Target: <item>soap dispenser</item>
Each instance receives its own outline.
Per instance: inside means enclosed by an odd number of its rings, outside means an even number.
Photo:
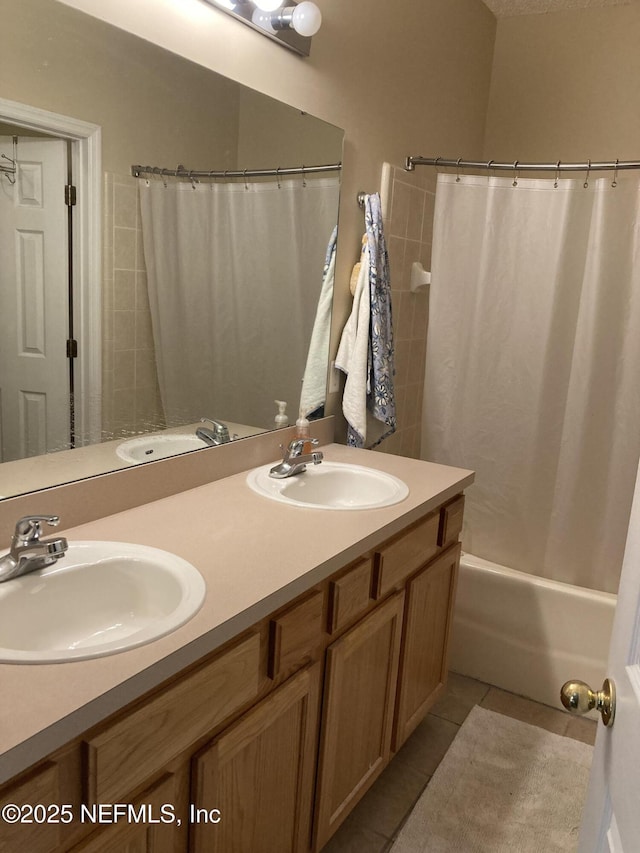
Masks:
[[[275,426],[277,429],[289,426],[289,420],[286,414],[286,410],[287,402],[285,401],[275,400],[275,402],[278,407],[278,412],[275,417]]]
[[[305,440],[303,451],[304,454],[311,452],[312,446],[310,439],[311,436],[310,431],[310,425],[309,421],[305,416],[302,408],[299,412],[299,416],[296,422],[296,438]]]

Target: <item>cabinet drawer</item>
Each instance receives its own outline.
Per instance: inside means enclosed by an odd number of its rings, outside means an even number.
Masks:
[[[421,520],[398,536],[381,547],[376,554],[373,587],[373,597],[377,599],[384,596],[395,587],[403,582],[407,577],[435,555],[438,551],[438,536],[440,524],[440,512],[438,511]]]
[[[61,824],[49,823],[36,823],[37,814],[33,814],[34,822],[28,825],[18,823],[12,824],[3,822],[0,834],[0,853],[14,853],[18,850],[24,850],[30,853],[51,853],[58,849],[60,840],[59,829]],[[29,777],[22,783],[7,789],[0,796],[0,805],[13,804],[21,807],[28,806],[48,806],[60,803],[58,766],[53,762],[48,762],[33,775]],[[22,816],[26,816],[25,810]]]
[[[461,495],[441,509],[440,518],[440,523],[438,535],[438,545],[445,548],[454,543],[457,542],[462,529],[464,508],[464,496]]]
[[[90,804],[123,801],[128,794],[239,708],[257,695],[259,683],[260,640],[257,632],[204,666],[178,681],[96,736],[87,740],[88,764],[87,792]]]
[[[371,584],[371,558],[360,561],[349,569],[337,579],[330,582],[329,589],[328,632],[333,633],[343,628],[359,616],[363,614],[370,602]]]
[[[323,594],[319,590],[312,593],[299,603],[270,620],[269,637],[268,675],[272,679],[292,667],[303,663],[307,660],[322,638],[323,628]]]

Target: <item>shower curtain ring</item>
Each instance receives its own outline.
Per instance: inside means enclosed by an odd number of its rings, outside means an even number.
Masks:
[[[277,167],[275,171],[276,171],[276,177],[278,189],[281,189],[280,171],[280,167]]]
[[[513,188],[518,186],[518,177],[519,179],[518,170],[518,165],[519,161],[517,159],[514,163],[513,167],[515,175],[514,174],[514,179],[512,184]]]
[[[302,168],[302,185],[305,189],[307,185],[306,180],[305,170],[305,166],[303,163]]]
[[[462,158],[458,158],[456,166],[457,166],[456,179],[456,183],[460,182],[460,166]]]
[[[435,157],[434,166],[436,174],[439,174],[438,169],[438,164],[440,159],[443,159],[439,156]]]
[[[245,169],[243,170],[243,174],[244,186],[246,191],[249,189],[246,177],[246,174],[247,170]]]
[[[562,161],[558,160],[556,166],[556,171],[555,175],[554,188],[557,188],[558,186],[560,170],[560,166],[561,162]]]
[[[617,185],[618,165],[619,161],[617,158],[615,162],[615,167],[613,180],[611,185],[614,189]]]
[[[587,189],[589,186],[589,181],[591,166],[591,161],[589,158],[588,163],[587,170],[584,183],[583,184],[583,188]]]

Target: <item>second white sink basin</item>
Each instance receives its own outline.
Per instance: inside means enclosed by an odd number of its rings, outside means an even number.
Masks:
[[[409,490],[405,483],[392,475],[368,467],[344,463],[324,461],[318,465],[308,465],[305,472],[285,479],[278,479],[268,476],[273,464],[252,470],[247,477],[248,486],[262,496],[294,506],[318,509],[341,510],[360,510],[384,507],[398,503],[408,496]]]
[[[124,441],[116,447],[116,454],[125,461],[133,464],[165,458],[193,450],[208,447],[207,443],[194,434],[172,434],[142,436]]]
[[[53,565],[0,584],[0,663],[49,663],[99,657],[139,646],[169,633],[190,619],[200,609],[206,590],[204,579],[192,565],[176,555],[157,549],[128,543],[80,541],[70,543],[68,552]]]

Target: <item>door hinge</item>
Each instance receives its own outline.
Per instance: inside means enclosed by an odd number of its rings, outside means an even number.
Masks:
[[[65,204],[68,206],[76,206],[76,187],[73,185],[65,185]]]
[[[67,358],[78,358],[78,345],[77,340],[73,339],[68,339],[66,342],[66,354]]]

